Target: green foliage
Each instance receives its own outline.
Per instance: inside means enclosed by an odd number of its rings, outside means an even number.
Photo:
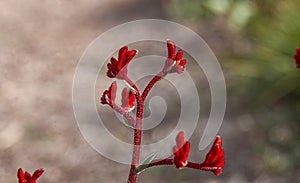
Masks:
[[[194,20],[196,25],[199,22],[207,22],[211,21],[213,17],[225,17],[226,23],[224,29],[229,29],[234,34],[242,36],[250,43],[250,51],[239,53],[227,53],[226,58],[219,55],[223,67],[228,69],[227,75],[230,75],[229,98],[234,99],[238,97],[239,112],[246,112],[256,116],[257,128],[264,131],[266,144],[264,144],[265,149],[259,154],[265,163],[266,169],[273,173],[278,174],[300,168],[300,120],[299,116],[300,112],[300,70],[296,68],[293,57],[296,53],[296,49],[300,44],[300,1],[296,0],[222,0],[203,1],[191,0],[187,1],[181,0],[174,0],[175,11],[173,13],[177,16],[181,16],[182,20]],[[282,134],[292,134],[287,138],[281,138]],[[279,130],[277,129],[285,129],[286,131]],[[218,6],[221,2],[223,6]]]

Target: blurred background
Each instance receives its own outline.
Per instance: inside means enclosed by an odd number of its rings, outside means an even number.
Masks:
[[[72,106],[72,81],[76,66],[85,49],[97,36],[112,27],[135,19],[154,18],[175,21],[192,29],[204,39],[215,53],[224,71],[228,93],[228,100],[226,114],[220,132],[224,139],[226,162],[224,172],[217,178],[211,173],[185,169],[180,171],[172,167],[164,167],[154,168],[144,172],[139,177],[139,182],[160,182],[245,183],[249,182],[268,183],[300,182],[300,71],[295,68],[293,56],[300,43],[300,1],[296,0],[136,0],[71,0],[38,0],[0,1],[0,158],[0,182],[16,182],[16,172],[19,167],[32,172],[37,168],[43,167],[46,171],[40,179],[40,183],[61,182],[85,182],[90,183],[103,182],[125,182],[129,167],[106,159],[91,148],[82,137],[75,121]],[[147,131],[145,137],[150,139],[152,131]],[[200,89],[202,82],[198,81]],[[204,85],[204,89],[209,87]]]

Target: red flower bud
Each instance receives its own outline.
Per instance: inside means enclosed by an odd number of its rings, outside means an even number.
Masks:
[[[188,141],[187,140],[184,144],[184,132],[182,131],[180,131],[177,136],[176,139],[176,144],[173,148],[174,159],[174,163],[176,167],[177,168],[181,169],[186,166],[188,162],[187,161],[188,156],[190,149],[190,142]]]
[[[124,88],[122,92],[122,106],[125,110],[125,111],[129,112],[133,110],[135,106],[134,105],[135,97],[132,91],[130,91],[126,88]]]
[[[22,169],[20,168],[19,167],[17,175],[19,180],[19,183],[36,183],[36,180],[43,174],[44,170],[41,168],[42,169],[38,169],[33,173],[32,177],[29,172],[26,171],[24,175],[24,173]]]
[[[114,81],[111,85],[108,90],[105,90],[101,98],[101,102],[102,104],[106,104],[111,105],[112,103],[112,101],[114,101],[116,97],[116,93],[117,87],[116,81]]]
[[[294,55],[295,63],[297,68],[300,69],[300,47],[295,51],[298,52]]]
[[[167,40],[168,55],[168,59],[174,60],[175,57],[176,47],[175,43],[171,40]]]
[[[183,72],[185,67],[186,61],[187,60],[182,60],[183,52],[180,48],[177,53],[175,57],[176,50],[176,46],[174,42],[170,40],[167,40],[168,54],[168,58],[166,61],[163,69],[165,73],[175,73],[173,72],[181,73]]]
[[[217,136],[215,141],[214,141],[213,145],[207,155],[205,160],[201,165],[203,170],[212,171],[215,175],[219,175],[221,172],[224,166],[225,161],[224,154],[224,150],[222,147],[222,140],[220,136]]]
[[[127,74],[127,66],[132,59],[137,53],[137,50],[128,50],[128,48],[126,45],[119,50],[118,61],[116,58],[112,57],[110,61],[111,62],[107,64],[108,69],[107,74],[108,77],[112,78],[116,78],[123,79]]]

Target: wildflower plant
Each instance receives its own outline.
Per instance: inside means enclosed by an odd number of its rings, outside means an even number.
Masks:
[[[109,88],[103,92],[100,103],[108,105],[114,110],[121,114],[132,128],[134,129],[133,154],[132,153],[131,167],[129,173],[127,183],[135,183],[140,172],[148,168],[155,166],[172,165],[179,169],[190,168],[213,172],[215,175],[219,175],[223,169],[225,160],[224,155],[224,151],[222,147],[222,140],[220,136],[217,136],[203,163],[196,163],[188,161],[188,158],[191,144],[190,141],[185,139],[183,130],[179,132],[175,140],[175,144],[173,148],[173,158],[155,159],[155,155],[150,156],[142,163],[140,163],[140,149],[142,138],[142,128],[144,108],[144,103],[150,91],[155,84],[168,74],[175,73],[179,74],[183,72],[187,63],[186,59],[183,59],[183,51],[180,49],[176,52],[176,45],[172,40],[167,40],[167,44],[168,56],[162,69],[158,74],[154,76],[145,88],[141,93],[135,84],[127,75],[128,69],[128,65],[138,52],[137,50],[129,50],[127,46],[122,47],[119,51],[118,58],[111,57],[110,61],[107,65],[107,77],[123,80],[127,86],[122,91],[121,107],[115,101],[116,97],[117,85],[116,81],[113,81]],[[136,109],[136,114],[135,118],[130,112],[134,109]]]

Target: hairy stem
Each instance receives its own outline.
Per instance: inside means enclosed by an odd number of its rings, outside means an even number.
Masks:
[[[134,171],[139,164],[140,152],[140,148],[142,137],[142,123],[144,102],[140,95],[139,91],[135,84],[127,77],[125,77],[125,81],[134,89],[134,94],[136,98],[137,104],[136,122],[134,132],[134,145],[132,157],[131,166],[127,182],[130,183],[136,183],[137,175],[138,174],[134,174]]]
[[[159,73],[154,77],[152,79],[146,87],[141,96],[140,95],[139,91],[134,83],[127,77],[126,76],[125,80],[135,91],[135,93],[137,104],[136,123],[134,131],[134,147],[132,157],[131,167],[130,170],[127,183],[136,183],[136,181],[138,174],[134,172],[139,164],[140,154],[140,147],[142,139],[142,122],[143,118],[144,102],[148,94],[156,82],[157,82],[161,79],[164,74],[163,70],[162,72]]]
[[[172,158],[166,158],[164,159],[156,159],[152,161],[152,162],[147,165],[144,165],[147,167],[142,170],[149,168],[157,166],[163,166],[170,165],[174,165],[174,162]],[[185,167],[186,168],[198,169],[204,171],[210,171],[215,169],[210,167],[205,167],[201,162],[201,164],[190,162],[189,161]],[[136,172],[137,175],[140,172]],[[217,168],[217,167],[215,168],[216,170]]]
[[[162,70],[161,72],[157,74],[157,75],[152,78],[152,79],[148,84],[144,90],[141,97],[144,101],[145,100],[148,94],[152,88],[155,84],[157,82],[163,78],[161,77],[165,74],[164,73]]]

